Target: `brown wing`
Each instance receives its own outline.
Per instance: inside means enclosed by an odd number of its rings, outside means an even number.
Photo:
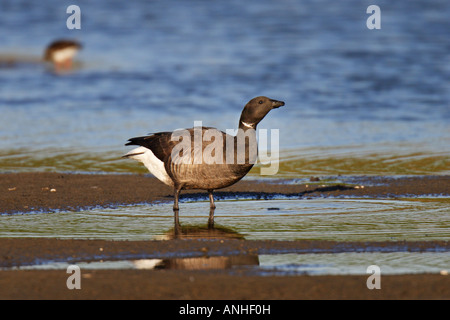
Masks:
[[[183,141],[172,150],[169,161],[164,162],[166,170],[173,180],[187,189],[217,189],[226,187],[238,181],[252,168],[253,164],[249,164],[248,157],[244,158],[240,163],[236,162],[235,150],[237,142],[236,137],[227,134],[214,128],[202,127],[200,131],[198,127],[182,132],[190,136],[190,144]],[[201,139],[201,143],[198,143],[198,139]]]
[[[180,185],[187,189],[217,189],[226,187],[240,180],[252,168],[253,164],[248,162],[248,143],[247,146],[247,153],[243,163],[239,163],[234,152],[237,144],[236,138],[214,128],[200,127],[170,132],[162,132],[147,136],[131,138],[126,145],[137,145],[145,147],[151,150],[157,158],[164,162],[165,168],[168,174],[173,180],[175,185]],[[227,146],[230,153],[227,158]],[[201,144],[197,141],[201,138]]]

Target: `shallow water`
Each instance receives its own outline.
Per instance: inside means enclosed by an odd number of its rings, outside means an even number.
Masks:
[[[193,258],[177,259],[176,268],[181,268],[182,262],[185,269],[208,270],[226,269],[230,271],[237,268],[245,268],[248,273],[262,275],[294,275],[298,274],[319,275],[358,275],[373,274],[367,267],[375,265],[380,268],[381,275],[428,273],[448,274],[450,263],[450,253],[410,253],[402,252],[382,253],[369,253],[301,254],[282,254],[260,255],[252,257],[244,256]],[[147,269],[151,270],[158,269],[174,268],[174,259],[139,259],[135,260],[102,261],[96,262],[81,262],[75,263],[81,270],[108,269]],[[8,268],[3,269],[18,270],[45,270],[58,269],[65,270],[72,264],[61,262],[50,262],[42,264]]]
[[[378,265],[383,274],[432,273],[447,273],[450,265],[450,254],[445,250],[421,252],[406,252],[395,245],[396,241],[450,240],[450,217],[448,213],[449,199],[444,197],[390,200],[384,199],[312,199],[306,200],[290,199],[268,200],[227,200],[217,201],[214,229],[207,226],[209,203],[205,201],[190,202],[186,199],[181,203],[180,217],[181,229],[175,228],[171,203],[148,205],[120,206],[115,208],[68,212],[15,214],[2,216],[0,220],[0,233],[2,237],[35,237],[130,240],[211,239],[288,240],[311,239],[341,241],[393,241],[393,246],[367,253],[354,248],[355,252],[311,253],[286,253],[275,251],[268,254],[235,256],[229,253],[225,256],[199,257],[175,257],[163,259],[145,259],[117,256],[114,261],[75,262],[82,269],[162,269],[169,268],[198,270],[225,269],[232,271],[237,268],[246,270],[249,274],[268,275],[308,274],[312,275],[335,274],[367,274],[367,266]],[[72,263],[40,260],[37,265],[14,267],[20,269],[65,269]]]
[[[296,2],[288,0],[274,2],[266,0],[206,2],[202,1],[182,1],[160,2],[140,0],[127,3],[120,1],[81,2],[82,30],[68,30],[65,25],[67,17],[65,5],[58,0],[45,0],[38,3],[7,2],[0,11],[0,112],[0,171],[28,171],[32,170],[67,171],[146,172],[142,166],[119,159],[129,149],[123,145],[129,137],[193,126],[195,120],[223,130],[235,128],[243,105],[253,96],[264,95],[285,101],[287,106],[273,111],[260,124],[261,128],[280,129],[279,147],[281,152],[280,176],[292,177],[314,174],[448,174],[450,161],[450,109],[449,28],[450,2],[444,1],[381,2],[382,29],[368,31],[366,24],[368,2],[352,1],[342,4],[329,0]],[[79,67],[70,74],[54,74],[38,61],[46,44],[58,37],[78,38],[85,46],[78,57]]]
[[[450,216],[448,212],[449,198],[417,198],[396,200],[376,199],[321,199],[299,200],[292,199],[276,200],[232,200],[218,201],[215,213],[215,225],[225,227],[229,237],[251,240],[267,239],[278,240],[316,239],[340,241],[433,240],[450,240]],[[170,239],[173,235],[174,222],[171,202],[166,204],[123,206],[115,208],[104,208],[82,211],[7,215],[0,218],[0,233],[2,237],[50,237],[65,238],[131,240]],[[209,202],[184,202],[180,204],[180,225],[185,226],[207,226],[209,211]],[[200,229],[199,237],[205,236]]]

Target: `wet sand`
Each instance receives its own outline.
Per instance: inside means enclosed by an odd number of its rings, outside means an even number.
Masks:
[[[450,276],[437,274],[397,275],[386,275],[381,277],[381,289],[369,290],[366,285],[368,276],[354,276],[262,275],[251,271],[247,268],[231,268],[208,270],[200,270],[170,269],[146,270],[81,270],[81,290],[68,290],[65,283],[70,275],[64,270],[8,270],[0,271],[0,299],[182,299],[199,300],[224,299],[228,300],[327,299],[450,299]],[[356,249],[368,252],[385,250],[416,251],[450,250],[450,242],[442,241],[418,242],[371,242],[363,243],[351,242],[343,243],[331,241],[266,241],[220,240],[122,241],[53,239],[37,238],[13,239],[0,239],[0,267],[20,266],[45,261],[68,261],[73,265],[79,261],[112,260],[122,257],[135,258],[155,258],[174,257],[209,258],[217,256],[254,256],[282,251],[286,253],[293,252],[350,252]]]
[[[450,299],[450,276],[434,275],[410,275],[382,276],[381,289],[369,290],[366,286],[367,276],[262,276],[235,274],[213,271],[191,271],[165,270],[160,271],[138,270],[92,270],[81,273],[81,289],[68,290],[65,283],[70,275],[63,270],[48,270],[46,271],[2,271],[0,281],[0,299],[140,299],[235,300],[268,300],[359,299]]]
[[[382,275],[381,290],[369,290],[366,285],[367,276],[262,275],[248,272],[244,267],[221,270],[88,270],[82,271],[82,290],[70,290],[65,286],[68,275],[65,270],[0,270],[0,299],[216,299],[287,299],[450,299],[450,276],[437,274],[397,275]],[[15,266],[28,265],[50,260],[70,262],[89,261],[102,259],[186,257],[212,257],[216,256],[268,254],[278,252],[340,252],[381,250],[420,251],[439,250],[450,251],[450,243],[445,241],[394,242],[373,242],[291,241],[205,240],[131,241],[82,240],[30,238],[0,238],[0,267],[7,268]],[[152,177],[141,175],[112,175],[41,173],[0,174],[0,212],[10,214],[35,211],[79,210],[97,206],[109,206],[160,201],[173,201],[172,190]],[[257,181],[242,181],[231,187],[217,192],[218,206],[222,197],[270,198],[280,194],[303,198],[314,197],[336,197],[345,196],[394,198],[399,196],[450,195],[450,176],[428,176],[423,177],[386,178],[368,177],[360,180],[368,182],[356,186],[340,184],[322,185],[320,181],[306,184],[280,184]],[[206,199],[207,195],[196,191],[184,192],[185,197]]]

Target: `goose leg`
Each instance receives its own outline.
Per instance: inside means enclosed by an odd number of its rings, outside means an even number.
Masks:
[[[209,228],[213,228],[214,226],[214,212],[216,207],[214,202],[213,191],[214,190],[208,190],[209,197],[210,203],[210,212],[208,222],[208,226]]]
[[[215,209],[214,208],[210,208],[210,210],[208,222],[208,228],[212,229],[213,227],[214,229],[214,213]]]
[[[210,207],[211,209],[215,209],[216,207],[214,202],[213,191],[214,190],[208,190],[209,197],[210,203]]]
[[[173,208],[174,216],[174,230],[175,236],[177,236],[179,232],[180,227],[179,220],[179,206],[178,204],[179,200],[179,196],[181,189],[176,187],[175,189],[174,187],[174,204]]]
[[[174,238],[178,238],[179,234],[180,234],[181,226],[179,222],[179,210],[174,210]]]
[[[173,208],[174,212],[176,210],[178,211],[179,210],[179,206],[178,201],[179,203],[179,197],[181,189],[182,188],[176,187],[174,189],[174,204]]]

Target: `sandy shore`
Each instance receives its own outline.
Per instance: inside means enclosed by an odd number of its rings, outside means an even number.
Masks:
[[[21,238],[0,238],[0,267],[7,268],[0,271],[0,299],[244,299],[450,299],[450,276],[434,274],[383,276],[381,290],[369,290],[366,285],[367,276],[353,276],[261,275],[249,272],[244,268],[217,270],[183,270],[170,268],[154,270],[87,270],[82,272],[82,290],[70,290],[65,286],[68,275],[65,270],[12,270],[11,267],[34,264],[40,261],[68,261],[72,262],[105,259],[115,260],[125,257],[165,258],[170,257],[226,257],[237,254],[245,256],[277,252],[313,252],[317,250],[332,252],[352,251],[356,248],[363,251],[378,250],[388,250],[394,246],[404,251],[450,250],[450,243],[445,241],[403,242],[342,243],[329,241],[277,241],[215,240],[123,241]],[[90,207],[160,201],[173,201],[172,190],[151,177],[136,175],[111,175],[44,173],[12,173],[0,175],[0,207],[3,214],[36,211],[76,210]],[[312,184],[278,184],[253,181],[244,181],[216,193],[220,206],[220,198],[231,197],[269,198],[281,194],[301,197],[362,196],[391,198],[408,195],[450,195],[450,176],[428,176],[424,177],[384,178],[365,178],[364,188],[341,184],[323,185],[319,182]],[[196,191],[184,192],[189,197],[206,199],[206,194]]]
[[[68,290],[65,284],[69,275],[63,270],[47,270],[45,271],[2,271],[0,298],[5,299],[164,299],[211,300],[246,300],[349,299],[450,299],[450,277],[438,275],[412,275],[382,276],[381,289],[368,290],[366,286],[367,276],[262,276],[223,273],[211,271],[186,271],[168,270],[158,271],[136,270],[92,270],[81,273],[81,290]]]

